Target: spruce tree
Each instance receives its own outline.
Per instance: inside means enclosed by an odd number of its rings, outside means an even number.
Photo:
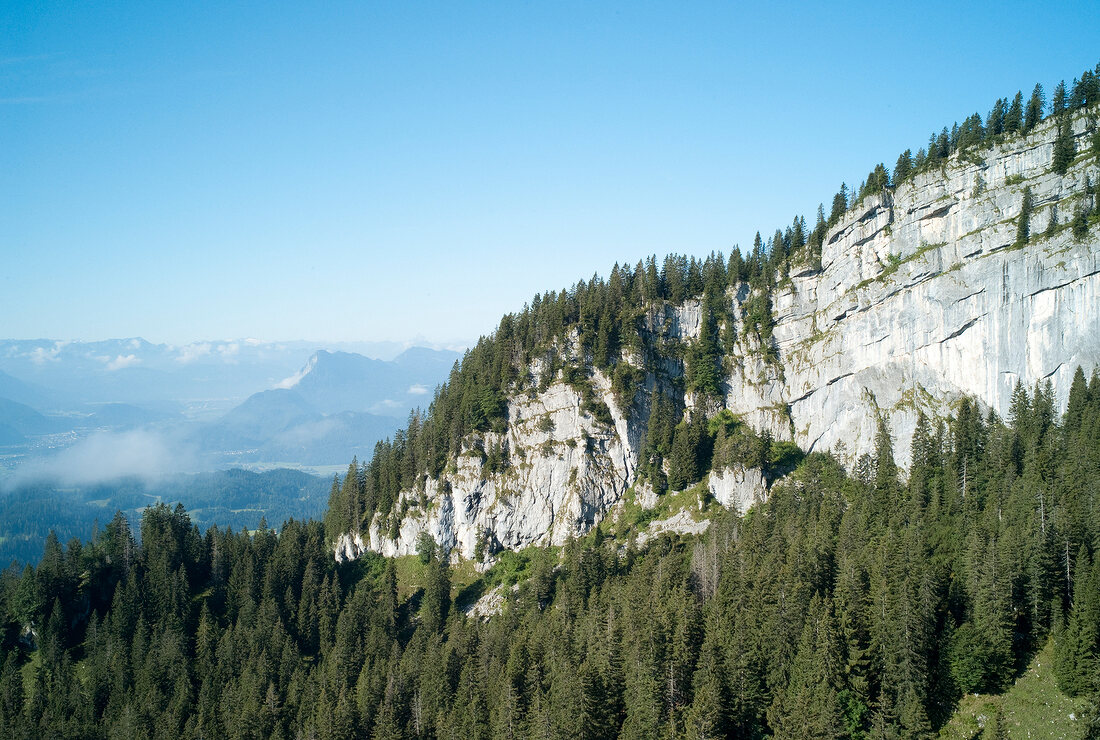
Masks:
[[[905,181],[911,174],[913,170],[913,163],[912,154],[910,149],[906,149],[898,158],[894,168],[893,179],[895,184],[899,184]]]
[[[1064,80],[1058,83],[1052,98],[1051,109],[1051,114],[1055,116],[1060,116],[1066,111],[1066,88]]]
[[[1070,121],[1064,117],[1058,122],[1057,136],[1055,140],[1052,161],[1052,168],[1057,174],[1065,175],[1073,161],[1075,154],[1075,150]]]
[[[1011,104],[1005,113],[1004,128],[1005,133],[1010,134],[1020,133],[1024,125],[1023,114],[1022,92],[1017,92]]]
[[[1072,607],[1068,622],[1056,646],[1055,672],[1060,688],[1071,696],[1083,696],[1100,690],[1100,612],[1100,557],[1095,564],[1090,559],[1086,548],[1082,545],[1076,559],[1076,573]]]
[[[834,196],[828,222],[829,227],[833,226],[837,223],[847,210],[848,206],[848,193],[846,184],[842,183],[840,190]]]
[[[995,103],[987,117],[986,124],[986,131],[989,136],[997,136],[1005,132],[1005,101],[999,98]]]
[[[708,628],[700,650],[700,655],[692,680],[693,700],[685,718],[686,736],[703,740],[727,737],[728,729],[729,699],[725,679],[725,670],[717,637],[718,627],[716,623]]]
[[[1034,88],[1028,102],[1025,113],[1024,122],[1024,133],[1030,133],[1042,121],[1045,104],[1045,97],[1042,85],[1037,83]]]
[[[1051,238],[1056,235],[1058,224],[1058,213],[1057,204],[1052,204],[1049,210],[1049,216],[1046,228],[1044,232],[1044,237]]]
[[[1015,246],[1019,247],[1027,244],[1030,239],[1030,220],[1033,207],[1033,200],[1030,187],[1025,187],[1023,192],[1021,208],[1017,223],[1017,230]]]
[[[1072,232],[1074,240],[1078,242],[1083,242],[1087,238],[1089,229],[1087,212],[1078,206],[1075,210],[1074,217],[1072,221]]]

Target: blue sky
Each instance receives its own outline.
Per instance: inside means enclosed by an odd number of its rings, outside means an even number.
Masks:
[[[827,203],[843,179],[855,186],[879,160],[891,166],[902,148],[920,146],[932,132],[1039,81],[1049,90],[1100,61],[1100,10],[1095,2],[882,4],[590,3],[15,3],[0,12],[0,336],[98,339],[131,335],[175,343],[218,338],[469,341],[493,329],[502,313],[517,310],[536,292],[560,288],[652,253],[728,251]]]

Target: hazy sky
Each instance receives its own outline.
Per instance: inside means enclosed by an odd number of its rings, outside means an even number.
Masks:
[[[750,243],[757,229],[767,234],[829,201],[843,179],[856,185],[878,161],[892,165],[901,149],[923,145],[931,131],[989,107],[997,97],[1071,78],[1100,61],[1100,7],[1093,1],[1051,3],[877,3],[811,4],[516,2],[199,3],[5,2],[0,10],[0,336],[96,339],[129,336],[179,343],[205,338],[470,340],[493,329],[502,313],[519,309],[536,292],[564,287],[622,261],[675,251],[700,255]]]

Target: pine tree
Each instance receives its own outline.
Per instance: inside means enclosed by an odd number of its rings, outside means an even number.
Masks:
[[[1059,121],[1057,136],[1054,145],[1052,164],[1052,168],[1057,174],[1065,175],[1073,161],[1075,154],[1075,147],[1072,134],[1070,121],[1064,118]]]
[[[1037,83],[1034,88],[1028,102],[1025,114],[1024,123],[1024,133],[1030,133],[1042,120],[1046,101],[1043,88],[1041,84]]]
[[[1053,96],[1051,106],[1051,114],[1055,116],[1060,116],[1066,111],[1066,88],[1064,79],[1057,84]]]
[[[1100,558],[1094,563],[1090,560],[1087,550],[1082,546],[1076,559],[1077,571],[1072,607],[1067,625],[1056,645],[1055,671],[1059,687],[1070,696],[1083,696],[1100,690]]]
[[[840,190],[834,196],[828,222],[829,227],[836,225],[846,212],[848,207],[848,192],[846,184],[842,183]]]
[[[1018,247],[1026,245],[1030,239],[1030,220],[1033,207],[1033,199],[1030,187],[1025,187],[1023,192],[1021,208],[1017,223],[1017,231],[1015,245]]]
[[[1004,128],[1006,134],[1015,134],[1021,131],[1024,123],[1023,118],[1023,113],[1022,92],[1017,92],[1011,104],[1008,108],[1005,115]]]
[[[898,469],[894,458],[892,437],[886,421],[883,417],[879,415],[875,440],[875,455],[874,462],[875,478],[874,483],[881,512],[888,512],[890,507],[894,504],[896,498],[898,485]]]
[[[437,555],[428,563],[425,573],[425,584],[420,607],[419,617],[423,627],[431,633],[441,632],[446,621],[450,604],[450,574],[448,564],[444,561],[445,556]]]
[[[693,700],[685,719],[686,737],[708,740],[727,736],[728,728],[729,698],[724,678],[725,672],[717,638],[718,626],[714,624],[708,628],[699,653],[699,659],[692,681]]]
[[[986,126],[986,130],[989,136],[998,136],[1004,133],[1005,129],[1005,122],[1006,108],[1005,101],[999,98],[995,103],[987,117]]]
[[[912,154],[910,149],[906,149],[898,158],[893,171],[893,177],[895,184],[899,184],[905,181],[912,174],[913,168],[913,161]]]
[[[1088,218],[1086,211],[1079,207],[1075,209],[1074,217],[1071,223],[1072,234],[1075,241],[1082,242],[1087,238],[1089,229]]]
[[[777,698],[778,703],[768,714],[775,719],[775,738],[840,738],[846,735],[843,718],[844,712],[840,699],[843,682],[840,650],[837,627],[831,606],[815,595],[810,604],[806,620],[790,672],[790,683]]]
[[[1052,204],[1049,211],[1049,216],[1046,228],[1044,232],[1044,237],[1049,239],[1055,236],[1057,232],[1059,219],[1058,214],[1057,204]]]

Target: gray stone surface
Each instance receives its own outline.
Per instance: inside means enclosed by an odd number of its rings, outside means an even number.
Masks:
[[[1051,380],[1059,403],[1063,405],[1075,367],[1100,365],[1100,236],[1094,226],[1084,243],[1075,243],[1068,228],[1048,239],[1041,236],[1056,209],[1060,224],[1069,220],[1081,200],[1086,176],[1100,180],[1096,159],[1081,156],[1065,177],[1051,172],[1054,128],[1046,123],[1026,139],[953,160],[938,171],[923,173],[888,197],[872,196],[853,208],[827,235],[820,270],[797,265],[774,296],[776,361],[766,362],[757,338],[738,327],[738,350],[726,370],[725,405],[753,426],[812,450],[831,450],[847,463],[872,450],[878,414],[886,416],[894,433],[897,462],[905,469],[918,411],[943,418],[964,394],[1005,416],[1014,384]],[[466,447],[502,445],[513,463],[504,473],[487,474],[478,454],[462,454],[439,480],[428,480],[422,489],[429,506],[410,509],[395,540],[383,535],[377,518],[363,535],[344,535],[336,544],[337,559],[354,558],[366,548],[388,555],[411,554],[421,531],[462,557],[472,557],[480,536],[494,549],[558,543],[586,532],[609,513],[635,481],[649,392],[658,380],[649,374],[629,420],[617,405],[607,378],[594,370],[592,382],[615,422],[605,427],[583,411],[579,392],[559,380],[542,393],[522,393],[510,399],[506,432],[468,437]],[[662,341],[686,341],[698,337],[701,317],[698,300],[651,307],[645,318],[646,329]],[[768,495],[760,470],[736,469],[713,472],[707,485],[718,501],[741,512]],[[1032,244],[1013,247],[1024,186],[1033,191]],[[735,316],[750,293],[747,284],[728,291]],[[1079,150],[1087,144],[1084,118],[1074,124]],[[562,343],[561,355],[578,357],[576,336]],[[678,361],[664,360],[666,375],[681,373]],[[420,489],[400,494],[412,505],[421,501]],[[642,486],[636,491],[650,508],[656,498]],[[690,395],[684,400],[690,412],[697,405]]]

